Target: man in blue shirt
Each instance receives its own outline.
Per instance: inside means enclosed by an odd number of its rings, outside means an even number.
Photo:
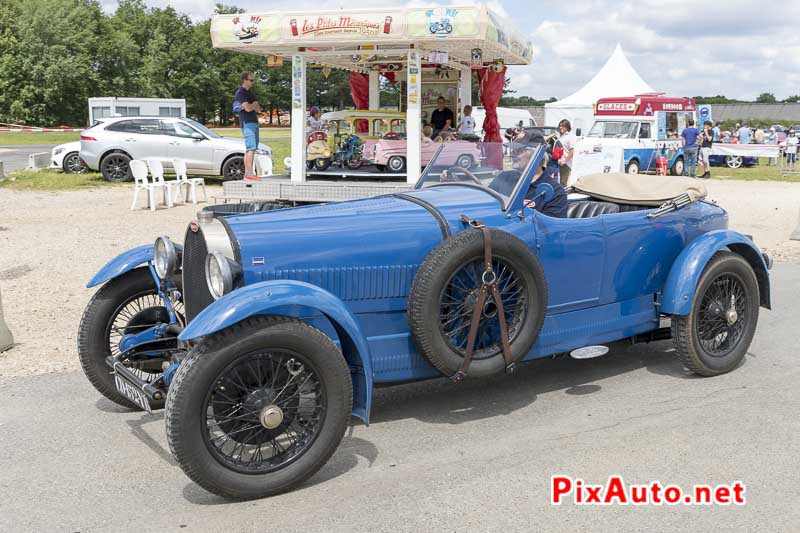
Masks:
[[[239,120],[245,143],[245,166],[244,179],[249,180],[257,180],[253,168],[253,162],[255,150],[257,150],[259,143],[259,135],[258,118],[257,113],[261,112],[260,106],[256,99],[252,90],[254,79],[252,72],[246,72],[241,75],[242,84],[237,90],[235,94],[235,102],[234,106],[239,109]]]
[[[721,122],[717,121],[715,126],[712,130],[713,136],[713,142],[720,142],[721,138]]]
[[[694,120],[690,118],[688,121],[688,127],[683,130],[681,134],[683,142],[683,149],[685,161],[684,170],[684,175],[687,176],[695,177],[698,147],[697,146],[697,139],[699,135],[699,130],[694,127]]]
[[[739,142],[739,144],[750,144],[752,136],[750,128],[745,124],[743,124],[737,133]]]

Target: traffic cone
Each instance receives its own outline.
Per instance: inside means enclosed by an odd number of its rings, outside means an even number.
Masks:
[[[14,343],[12,334],[6,325],[3,319],[3,315],[2,300],[0,296],[0,353],[12,347]]]

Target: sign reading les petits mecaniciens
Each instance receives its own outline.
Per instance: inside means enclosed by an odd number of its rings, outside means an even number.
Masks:
[[[395,16],[382,14],[361,14],[357,15],[321,15],[312,17],[296,16],[288,16],[288,37],[297,38],[332,38],[373,37],[395,33],[394,28],[396,27]]]

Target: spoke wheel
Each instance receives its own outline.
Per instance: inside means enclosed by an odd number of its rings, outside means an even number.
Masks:
[[[132,409],[140,409],[117,391],[112,372],[104,360],[110,355],[119,355],[121,342],[126,335],[140,332],[159,323],[168,321],[166,309],[158,296],[154,282],[148,269],[137,268],[111,280],[101,287],[86,307],[79,327],[78,340],[78,354],[83,371],[94,387],[111,401]],[[148,358],[137,360],[126,360],[122,362],[143,380],[153,382],[161,377],[161,358]],[[184,312],[182,301],[173,302],[176,313],[182,317]],[[164,403],[150,401],[154,408],[160,408]]]
[[[204,437],[207,445],[217,459],[230,469],[244,473],[268,473],[284,467],[301,455],[311,446],[318,435],[325,415],[326,402],[323,385],[309,360],[298,353],[286,351],[269,351],[249,354],[232,363],[221,373],[207,397],[205,411],[207,415]]]
[[[476,260],[464,265],[451,275],[440,296],[440,330],[450,348],[462,355],[466,355],[468,336],[474,311],[481,288],[482,283],[481,279],[485,268],[482,260]],[[528,309],[528,304],[522,280],[508,263],[497,258],[491,263],[495,272],[511,343],[516,339]],[[473,359],[478,360],[486,359],[502,353],[499,316],[499,308],[492,294],[488,294],[483,305],[475,345]]]
[[[324,333],[298,319],[276,316],[256,316],[202,339],[194,347],[177,371],[167,398],[165,418],[169,446],[181,469],[196,483],[205,489],[226,498],[243,499],[261,498],[289,490],[312,476],[332,455],[340,443],[348,424],[353,404],[353,390],[349,367],[341,352]]]
[[[743,163],[743,158],[740,156],[726,156],[725,162],[728,167],[733,169],[740,168]]]
[[[731,252],[718,252],[705,268],[697,284],[691,310],[687,316],[672,316],[672,336],[679,356],[687,368],[700,375],[709,376],[721,374],[736,368],[747,353],[756,328],[759,308],[759,287],[754,271],[744,258]]]

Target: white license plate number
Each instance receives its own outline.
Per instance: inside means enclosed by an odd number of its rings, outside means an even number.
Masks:
[[[115,374],[115,383],[118,390],[121,393],[127,398],[149,413],[152,413],[152,409],[146,396],[143,392],[123,378],[119,374]]]

